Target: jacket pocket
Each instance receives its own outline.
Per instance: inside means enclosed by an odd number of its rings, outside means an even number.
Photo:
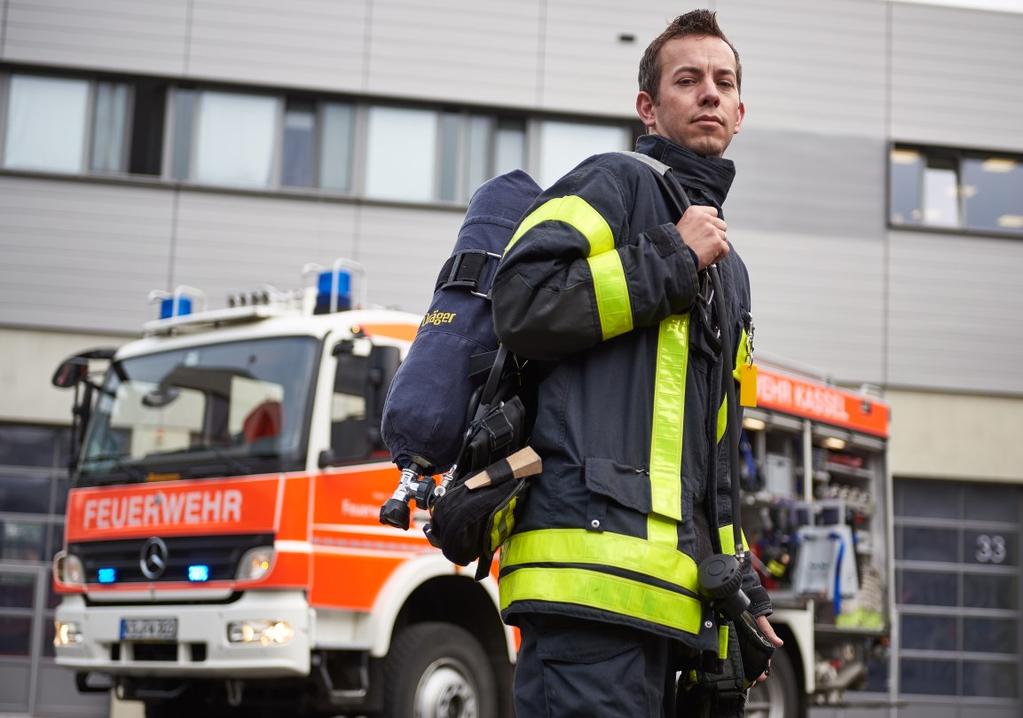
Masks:
[[[584,475],[586,488],[591,492],[607,498],[621,505],[647,515],[651,510],[651,493],[649,475],[646,469],[628,466],[603,458],[586,458],[584,465]]]

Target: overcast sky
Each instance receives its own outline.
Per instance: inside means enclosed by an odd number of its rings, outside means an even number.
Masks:
[[[914,2],[924,4],[941,5],[980,9],[997,10],[1023,13],[1023,0],[898,0],[902,2]]]

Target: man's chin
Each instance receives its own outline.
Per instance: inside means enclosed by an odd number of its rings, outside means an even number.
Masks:
[[[723,153],[728,144],[719,140],[706,137],[699,137],[686,144],[687,148],[702,156],[709,157],[720,157]]]

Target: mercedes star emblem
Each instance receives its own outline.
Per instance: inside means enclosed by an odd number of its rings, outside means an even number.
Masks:
[[[140,554],[140,567],[143,574],[146,578],[153,580],[158,579],[165,571],[167,564],[168,550],[164,541],[157,537],[152,537],[143,544]]]

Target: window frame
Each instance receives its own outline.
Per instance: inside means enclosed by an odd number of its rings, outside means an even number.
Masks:
[[[637,121],[624,118],[581,116],[539,110],[380,97],[296,88],[100,72],[68,70],[57,73],[48,68],[13,66],[0,67],[0,140],[5,137],[11,74],[33,74],[57,78],[84,80],[88,85],[85,132],[81,170],[73,173],[3,167],[3,142],[0,141],[0,174],[27,174],[71,178],[85,181],[123,183],[145,186],[183,187],[190,190],[248,196],[278,196],[316,201],[325,199],[380,206],[464,211],[475,187],[470,187],[470,123],[479,117],[486,126],[485,157],[481,158],[487,178],[497,173],[497,136],[503,122],[509,121],[522,129],[522,169],[534,175],[540,171],[542,126],[549,121],[599,126],[619,130],[626,143],[642,133]],[[275,105],[269,181],[264,185],[222,184],[198,180],[195,175],[199,159],[198,132],[206,94],[213,92],[273,98]],[[431,112],[438,118],[429,198],[423,200],[367,196],[369,113],[376,106]],[[288,101],[293,99],[311,102],[315,106],[313,139],[314,185],[309,187],[283,185],[284,122]],[[93,170],[96,95],[98,83],[123,83],[128,90],[124,127],[121,133],[122,152],[118,171]],[[161,81],[164,94],[159,155],[159,173],[130,173],[139,81]],[[334,104],[348,107],[351,113],[346,189],[328,188],[321,184],[327,107]],[[441,199],[442,117],[449,113],[457,117],[458,127],[455,155],[455,199]],[[180,128],[177,116],[181,94],[187,91],[196,95],[187,135],[187,174],[175,178],[175,134]]]
[[[22,173],[51,175],[63,177],[84,178],[94,177],[105,178],[114,177],[119,178],[156,177],[151,175],[129,173],[135,102],[135,77],[116,74],[98,75],[79,73],[72,70],[58,73],[45,69],[12,67],[0,71],[0,171],[10,173]],[[79,170],[68,172],[55,169],[6,167],[6,139],[8,111],[10,103],[11,80],[15,75],[65,80],[84,81],[86,85],[86,97],[83,126],[83,138]],[[93,170],[90,166],[95,153],[94,134],[98,86],[101,82],[113,85],[120,84],[126,86],[126,97],[123,120],[124,124],[119,139],[121,150],[119,166],[115,171]]]
[[[93,79],[90,83],[89,107],[87,111],[87,125],[88,139],[86,143],[86,155],[83,174],[98,176],[116,176],[129,174],[128,170],[130,165],[133,136],[133,123],[135,111],[136,88],[135,83],[112,78],[108,79]],[[94,131],[95,127],[95,114],[97,101],[98,87],[101,82],[113,85],[122,84],[126,89],[125,105],[122,119],[124,123],[120,138],[121,148],[119,165],[116,170],[97,170],[92,168],[92,163],[95,157],[96,151]]]
[[[970,227],[964,223],[966,219],[966,207],[961,191],[964,159],[988,159],[993,157],[1011,159],[1023,166],[1023,152],[993,149],[957,148],[908,142],[890,141],[886,144],[885,201],[885,220],[888,231],[920,232],[956,236],[983,237],[1023,240],[1023,228],[1017,230]],[[919,198],[921,211],[925,213],[923,190],[923,175],[927,170],[928,160],[935,159],[954,161],[957,180],[956,200],[960,224],[954,226],[930,225],[924,220],[917,224],[895,222],[892,218],[893,209],[892,152],[898,150],[914,151],[921,155],[922,161]],[[1023,215],[1023,205],[1019,211]]]

